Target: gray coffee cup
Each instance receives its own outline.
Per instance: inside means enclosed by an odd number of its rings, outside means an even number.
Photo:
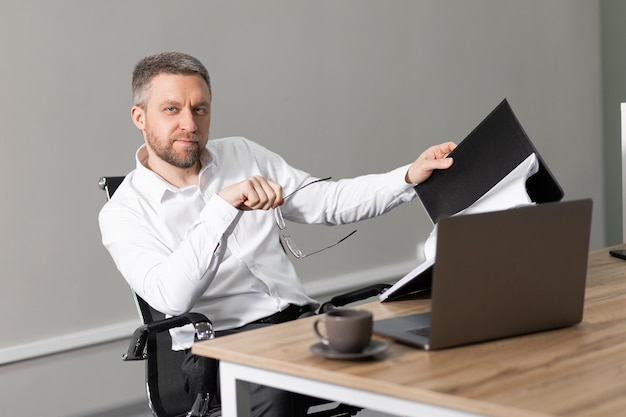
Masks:
[[[323,315],[314,322],[314,331],[322,343],[328,346],[335,351],[341,353],[360,353],[369,345],[372,334],[373,320],[372,313],[366,310],[350,309],[344,310],[333,310]],[[319,328],[323,323],[324,332]]]

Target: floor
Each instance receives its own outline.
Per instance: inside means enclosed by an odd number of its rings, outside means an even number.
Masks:
[[[87,416],[84,417],[153,417],[146,403],[138,403],[121,408]],[[356,417],[392,417],[391,415],[365,410],[358,413]]]

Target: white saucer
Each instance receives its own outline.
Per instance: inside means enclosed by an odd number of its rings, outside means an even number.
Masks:
[[[359,359],[369,357],[384,352],[389,347],[388,343],[376,340],[372,340],[368,346],[361,352],[355,353],[341,353],[334,350],[330,347],[322,343],[317,343],[311,346],[310,349],[314,354],[331,359]]]

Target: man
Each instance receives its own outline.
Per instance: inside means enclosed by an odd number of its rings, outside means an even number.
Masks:
[[[425,181],[435,169],[446,169],[453,163],[448,154],[456,146],[450,142],[429,148],[411,164],[386,173],[336,181],[320,180],[290,166],[278,155],[244,138],[208,139],[211,114],[211,87],[207,69],[196,59],[186,54],[170,52],[146,57],[136,65],[132,81],[134,105],[130,116],[146,142],[136,153],[136,169],[130,173],[101,212],[99,218],[103,241],[119,269],[134,291],[156,309],[168,315],[176,315],[193,310],[208,315],[218,332],[235,331],[294,319],[317,305],[305,294],[286,250],[280,244],[281,239],[292,249],[291,242],[281,234],[279,213],[291,221],[315,224],[345,224],[380,215],[416,197],[412,185]],[[291,394],[260,387],[254,389],[252,401],[254,415],[296,416],[301,412]],[[172,333],[174,350],[189,349],[194,341],[194,330],[188,326]],[[199,382],[191,369],[189,383],[192,396]],[[186,367],[193,368],[194,360],[190,359]]]

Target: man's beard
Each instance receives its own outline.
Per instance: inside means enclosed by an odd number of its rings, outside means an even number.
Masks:
[[[187,169],[192,167],[199,161],[202,150],[199,146],[200,136],[194,133],[183,134],[179,134],[169,138],[168,142],[164,144],[159,143],[151,133],[147,132],[146,136],[148,145],[157,156],[164,161],[178,168]],[[185,151],[181,153],[174,150],[173,143],[180,139],[189,140],[195,142],[196,145],[188,147]]]

